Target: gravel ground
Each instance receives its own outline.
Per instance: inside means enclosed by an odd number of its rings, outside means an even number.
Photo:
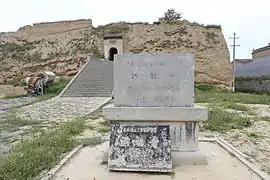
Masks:
[[[241,104],[246,106],[253,111],[254,111],[255,115],[250,115],[246,112],[232,109],[227,109],[227,111],[240,114],[238,115],[248,116],[252,119],[253,125],[247,128],[241,129],[242,130],[236,129],[231,130],[225,134],[216,133],[210,132],[200,132],[200,135],[204,136],[215,137],[219,137],[223,138],[243,153],[249,157],[247,160],[261,167],[261,169],[270,175],[270,105],[260,104]],[[200,103],[200,105],[207,106],[210,104],[208,103]]]
[[[74,97],[70,98],[64,97],[56,97],[45,101],[39,102],[30,105],[26,105],[35,100],[35,98],[25,97],[26,98],[6,99],[1,99],[0,102],[0,120],[0,156],[2,152],[3,153],[8,152],[11,146],[16,143],[30,136],[26,133],[34,129],[35,125],[29,125],[21,126],[10,128],[2,128],[6,125],[10,124],[7,120],[5,116],[7,111],[13,108],[18,107],[16,114],[17,118],[23,120],[27,120],[40,121],[38,126],[41,128],[50,128],[53,122],[70,120],[79,117],[83,116],[89,113],[98,106],[102,105],[111,98],[105,97]]]
[[[245,104],[247,106],[255,111],[256,115],[254,118],[254,123],[251,127],[240,130],[232,130],[224,135],[224,139],[225,139],[242,152],[250,157],[249,161],[256,164],[260,165],[264,171],[270,174],[270,118],[270,105],[254,104]],[[258,119],[262,117],[269,117],[269,120],[265,121]]]
[[[6,121],[6,117],[5,116],[7,112],[9,109],[19,107],[30,103],[37,99],[33,97],[21,97],[23,98],[5,99],[0,99],[0,121],[1,125],[0,127],[5,125],[5,123],[9,123],[4,121]],[[3,130],[0,129],[0,153],[7,152],[9,149],[11,144],[13,143],[17,136],[19,136],[24,133],[24,130],[21,130],[20,128],[16,131],[12,131],[12,133],[9,129]]]
[[[110,98],[106,97],[56,97],[45,101],[39,102],[31,105],[25,106],[19,109],[17,116],[20,119],[39,121],[64,121],[72,119],[83,116],[87,114],[94,108],[101,105]]]
[[[4,113],[9,109],[17,107],[30,103],[36,99],[35,97],[22,97],[22,98],[6,99],[0,99],[0,114],[3,114]]]

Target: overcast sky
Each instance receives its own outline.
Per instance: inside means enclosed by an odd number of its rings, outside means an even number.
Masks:
[[[172,8],[183,14],[183,18],[193,22],[194,21],[205,24],[221,24],[225,38],[229,47],[233,43],[229,38],[235,31],[240,38],[236,43],[242,45],[236,49],[236,58],[251,58],[251,53],[253,48],[259,48],[267,45],[270,41],[270,13],[269,8],[270,4],[270,0],[137,0],[133,1],[123,0],[1,0],[0,21],[0,32],[9,31],[15,31],[22,26],[38,22],[81,19],[92,19],[94,26],[102,25],[113,22],[122,21],[137,22],[135,21],[150,22],[156,21],[167,9]],[[232,48],[229,49],[232,53]]]

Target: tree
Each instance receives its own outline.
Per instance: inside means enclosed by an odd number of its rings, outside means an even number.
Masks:
[[[163,22],[166,21],[164,22],[175,21],[180,20],[182,18],[182,14],[178,12],[175,11],[175,9],[168,9],[164,14],[164,16],[160,18],[159,17],[159,22]]]

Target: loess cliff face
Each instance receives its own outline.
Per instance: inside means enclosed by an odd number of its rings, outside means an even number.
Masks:
[[[1,73],[0,80],[0,84],[19,81],[25,77],[46,70],[50,70],[60,76],[72,76],[77,73],[86,60],[86,56],[91,55],[99,58],[103,58],[103,40],[102,38],[105,33],[123,33],[124,37],[124,51],[136,53],[145,52],[194,52],[196,60],[196,82],[209,83],[229,87],[232,82],[232,66],[229,60],[229,52],[221,29],[217,26],[204,26],[186,21],[180,21],[173,23],[152,24],[142,23],[119,23],[100,26],[96,28],[92,26],[91,20],[77,20],[75,21],[67,21],[35,24],[32,26],[26,26],[21,28],[16,32],[4,33],[0,33],[0,69]]]
[[[180,24],[163,24],[148,26],[150,25],[132,25],[130,30],[127,35],[128,37],[128,41],[126,45],[127,50],[135,53],[144,52],[156,52],[160,51],[165,52],[194,52],[196,61],[196,82],[208,83],[226,86],[230,86],[232,81],[232,66],[229,60],[229,53],[226,42],[220,28],[208,28],[193,24],[183,20]]]

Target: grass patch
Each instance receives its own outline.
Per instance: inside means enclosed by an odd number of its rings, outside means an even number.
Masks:
[[[263,116],[265,117],[261,117],[260,120],[270,122],[270,117],[268,116]]]
[[[89,118],[90,119],[95,120],[100,118],[101,116],[101,115],[98,111],[94,111],[93,114],[92,112]]]
[[[110,131],[110,128],[107,126],[100,126],[99,128],[98,126],[97,132],[102,133],[106,133]]]
[[[52,95],[56,95],[60,94],[60,93],[66,86],[69,82],[69,80],[68,79],[60,78],[57,82],[53,82],[50,88],[49,87],[45,93],[51,94]]]
[[[95,146],[102,143],[103,141],[101,137],[99,136],[95,137],[81,139],[81,144],[83,144],[83,146]]]
[[[16,113],[17,111],[16,109],[12,109],[8,111],[8,113],[4,116],[2,117],[6,119],[6,120],[0,122],[0,131],[5,130],[13,131],[13,130],[17,131],[19,127],[27,126],[30,126],[40,124],[40,122],[38,121],[26,120],[22,120],[16,117]]]
[[[196,83],[195,86],[195,88],[201,91],[211,91],[216,89],[215,86],[214,86],[210,84],[206,84]]]
[[[234,103],[222,103],[221,106],[222,107],[226,109],[232,109],[245,112],[246,113],[249,115],[256,115],[256,112],[252,109],[250,108],[246,105]]]
[[[96,128],[92,125],[90,124],[86,124],[88,125],[85,125],[86,129],[94,130]]]
[[[232,109],[241,111],[245,111],[246,112],[250,110],[247,106],[239,104],[233,103],[226,103],[222,104],[223,107],[228,109]]]
[[[102,118],[102,107],[100,107],[100,108],[94,111],[89,115],[89,119],[95,120],[100,118],[101,116]]]
[[[2,99],[12,99],[17,98],[26,97],[26,95],[18,94],[14,95],[8,95],[1,98]]]
[[[204,91],[196,89],[195,92],[195,99],[196,103],[234,103],[253,104],[269,104],[270,100],[270,95],[264,94],[258,94],[242,93],[238,92],[234,93],[222,91],[223,90],[218,91],[216,90]]]
[[[99,122],[100,125],[102,125],[97,128],[97,132],[102,133],[106,133],[110,131],[110,122],[106,120],[102,120],[104,121]]]
[[[31,179],[37,176],[41,172],[48,169],[52,168],[56,163],[60,161],[62,155],[73,149],[78,143],[73,137],[79,134],[84,131],[85,118],[80,118],[71,121],[61,126],[53,131],[43,133],[38,136],[37,137],[19,144],[11,149],[5,162],[0,169],[0,179],[6,180],[4,179],[20,180]]]
[[[0,168],[3,166],[7,159],[7,154],[0,154]]]
[[[264,137],[259,134],[254,132],[248,132],[246,135],[251,138],[258,139],[259,138],[261,138]]]
[[[110,122],[107,120],[103,120],[105,121],[101,121],[100,124],[104,126],[109,127],[110,126]]]
[[[209,119],[203,123],[203,129],[214,131],[218,132],[223,133],[232,129],[240,129],[248,127],[252,124],[249,118],[241,116],[235,113],[226,112],[220,108],[216,107],[214,107],[209,109]]]

